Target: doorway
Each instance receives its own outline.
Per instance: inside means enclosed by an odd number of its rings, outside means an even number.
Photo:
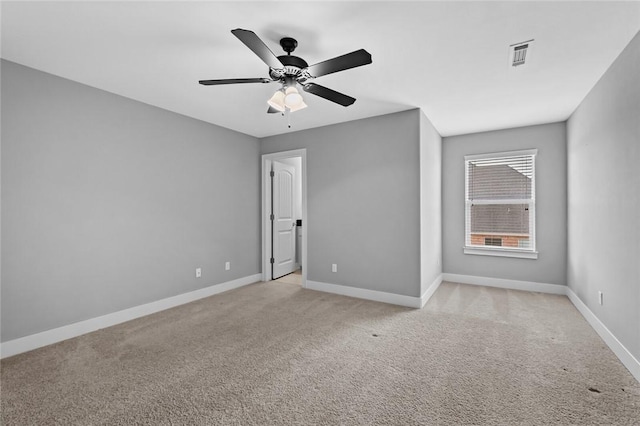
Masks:
[[[291,274],[300,275],[301,286],[306,288],[307,272],[307,228],[306,165],[306,149],[295,150],[262,155],[262,280],[266,282]]]

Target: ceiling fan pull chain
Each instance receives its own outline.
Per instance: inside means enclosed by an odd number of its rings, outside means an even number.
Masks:
[[[289,109],[287,108],[286,107],[287,123],[289,130],[291,127],[291,114]]]

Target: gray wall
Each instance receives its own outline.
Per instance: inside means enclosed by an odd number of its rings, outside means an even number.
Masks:
[[[443,271],[447,273],[554,284],[566,284],[567,221],[566,150],[566,129],[565,122],[443,138]],[[463,254],[465,221],[465,186],[464,155],[517,150],[538,149],[536,161],[536,225],[538,260],[526,259]]]
[[[640,101],[640,32],[634,38],[584,100],[568,121],[568,217],[569,221],[568,244],[568,284],[574,292],[636,358],[640,359]],[[603,291],[603,306],[598,303],[598,291]]]
[[[424,113],[420,110],[420,229],[421,251],[421,294],[425,292],[428,288],[442,273],[442,195],[441,191],[442,187],[442,138]]]
[[[307,179],[308,239],[308,260],[307,271],[309,280],[412,296],[420,296],[420,212],[419,109],[265,138],[261,140],[261,154],[307,148]],[[331,263],[338,263],[338,273],[331,273]]]
[[[259,273],[259,151],[257,139],[2,60],[2,295],[2,342],[219,283]],[[203,267],[203,278],[196,279],[193,270]],[[231,261],[232,271],[224,271],[224,261]]]

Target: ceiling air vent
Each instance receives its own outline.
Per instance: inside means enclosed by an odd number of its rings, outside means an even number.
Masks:
[[[530,40],[510,45],[509,48],[509,64],[510,68],[514,69],[524,65],[530,61],[530,58],[532,47],[534,40],[532,39]]]

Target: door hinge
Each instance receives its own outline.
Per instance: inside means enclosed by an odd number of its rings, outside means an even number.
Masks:
[[[271,214],[270,216],[270,220],[273,221],[274,221],[275,217],[274,214]]]
[[[271,258],[270,261],[271,264],[274,264],[275,263],[275,259],[273,258]]]
[[[275,176],[275,172],[274,171],[270,171],[270,176],[273,177]]]

